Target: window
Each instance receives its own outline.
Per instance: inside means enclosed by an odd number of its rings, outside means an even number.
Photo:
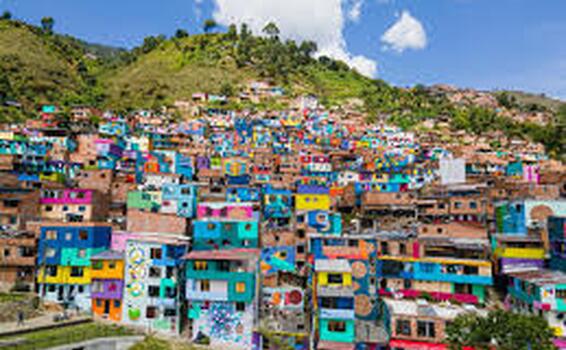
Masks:
[[[149,277],[152,278],[161,278],[161,269],[160,267],[152,266],[149,269]]]
[[[102,301],[100,299],[96,299],[96,306],[98,307],[102,307]]]
[[[68,206],[64,205],[66,206],[63,206],[62,211],[65,212],[69,210]]]
[[[406,255],[406,244],[404,243],[400,243],[399,246],[399,254],[402,255]]]
[[[176,309],[171,308],[167,308],[165,309],[164,310],[164,316],[167,317],[174,317],[178,314],[177,313]]]
[[[51,265],[46,267],[46,272],[47,276],[52,277],[58,276],[57,275],[57,271],[58,267],[55,265]]]
[[[78,209],[80,212],[84,212],[86,210],[85,206],[79,206]]]
[[[80,258],[85,258],[86,256],[86,249],[81,249],[79,250],[78,251],[77,256]]]
[[[91,289],[92,292],[95,293],[101,293],[105,290],[104,289],[102,282],[98,281],[94,282],[92,282]]]
[[[45,205],[45,210],[46,212],[50,212],[53,211],[53,207],[51,205],[47,205],[46,207]]]
[[[151,297],[159,297],[160,293],[160,289],[159,286],[150,286],[152,285],[148,286],[148,295]]]
[[[397,320],[396,323],[396,335],[400,335],[411,336],[411,324],[410,320]]]
[[[241,312],[245,312],[245,303],[241,302],[236,302],[235,307],[236,305],[236,311]]]
[[[305,252],[305,246],[303,245],[297,245],[297,249],[296,249],[298,254],[301,254]]]
[[[194,270],[197,271],[201,271],[209,269],[206,261],[196,261],[192,264],[194,264]]]
[[[566,299],[566,289],[562,289],[564,290],[556,290],[556,298],[561,299]]]
[[[476,266],[464,266],[463,270],[465,275],[478,275],[479,271],[479,268]]]
[[[116,267],[116,263],[113,261],[112,261],[108,263],[108,268],[111,269],[115,269]]]
[[[477,203],[474,201],[470,201],[469,204],[469,208],[472,209],[477,209]]]
[[[166,298],[175,298],[177,295],[177,289],[173,287],[166,287],[165,290],[165,294]]]
[[[458,201],[454,202],[454,207],[455,209],[459,209],[462,208],[462,203]]]
[[[411,289],[412,287],[412,280],[408,279],[404,279],[403,282],[403,288],[406,289]]]
[[[57,231],[53,230],[49,230],[45,232],[45,236],[47,240],[56,240],[57,238]]]
[[[54,285],[48,285],[49,286],[47,288],[48,292],[52,293],[56,291],[56,286]]]
[[[321,298],[321,307],[324,308],[333,309],[337,308],[337,301],[335,298],[323,297],[325,298]]]
[[[249,222],[248,224],[246,224],[244,228],[245,228],[246,231],[250,231],[252,230],[252,226]]]
[[[114,308],[120,308],[121,306],[121,301],[119,300],[114,300]]]
[[[72,232],[68,232],[66,233],[65,234],[65,240],[67,241],[71,241],[72,239]]]
[[[214,223],[210,223],[207,225],[207,229],[210,230],[214,230],[216,228],[216,224]]]
[[[73,266],[71,269],[71,273],[70,276],[73,277],[83,277],[84,273],[84,271],[82,267]]]
[[[146,318],[149,319],[153,319],[157,317],[157,311],[158,311],[156,307],[152,306],[147,306],[146,309]]]
[[[4,255],[5,257],[9,257],[11,252],[9,248],[5,248],[4,251]]]
[[[235,288],[237,293],[245,293],[246,289],[246,284],[243,282],[237,282]]]
[[[418,337],[422,337],[433,338],[435,337],[435,326],[434,322],[424,321],[417,321],[417,333]]]
[[[84,230],[80,230],[79,233],[79,240],[88,240],[88,232]]]
[[[421,262],[420,267],[421,272],[426,273],[433,273],[434,271],[435,265],[431,263],[422,263]]]
[[[166,267],[166,278],[170,279],[174,277],[175,273],[175,268],[170,266]]]
[[[210,290],[210,281],[208,280],[201,280],[200,283],[200,291],[205,292],[209,292]]]
[[[102,270],[103,266],[103,262],[99,260],[95,261],[93,261],[92,268],[94,270]]]
[[[230,262],[225,260],[220,260],[222,261],[218,261],[218,270],[223,272],[227,272],[230,271]]]
[[[389,242],[381,242],[381,254],[386,255],[388,255],[389,254],[388,243]]]
[[[162,249],[160,248],[152,248],[151,247],[150,254],[151,259],[161,259],[162,257]]]
[[[333,273],[329,273],[328,276],[328,283],[331,284],[342,284],[343,282],[343,278],[342,274]]]
[[[328,331],[335,332],[345,332],[346,330],[346,325],[344,321],[329,321],[328,324]]]

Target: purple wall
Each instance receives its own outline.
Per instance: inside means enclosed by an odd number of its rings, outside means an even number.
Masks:
[[[122,299],[122,292],[124,284],[124,281],[115,279],[109,280],[93,279],[91,287],[91,299]],[[102,291],[94,290],[94,284],[101,282],[102,286]]]
[[[501,272],[505,273],[507,269],[511,269],[521,267],[526,267],[533,268],[531,267],[540,268],[544,268],[544,260],[536,259],[525,259],[505,258],[500,259]]]

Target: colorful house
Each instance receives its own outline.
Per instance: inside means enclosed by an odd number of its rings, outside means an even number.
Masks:
[[[91,310],[91,292],[92,270],[91,257],[109,248],[111,240],[111,234],[112,230],[110,225],[97,223],[59,223],[55,224],[46,224],[42,226],[38,246],[38,253],[37,262],[38,270],[37,281],[39,292],[44,299],[62,304],[66,306],[73,306],[85,310]]]
[[[124,285],[124,257],[122,252],[107,250],[91,257],[91,263],[92,267],[91,276],[92,281],[91,286],[92,311],[96,316],[104,317],[116,322],[120,321],[122,317],[122,300]]]
[[[231,250],[203,251],[193,251],[185,256],[186,284],[186,299],[188,303],[188,317],[192,325],[192,338],[195,343],[207,344],[226,347],[232,349],[252,349],[254,342],[253,332],[258,320],[258,307],[257,302],[259,281],[258,272],[259,249],[233,249]]]
[[[125,275],[122,308],[122,322],[130,325],[143,327],[150,330],[164,333],[178,335],[180,331],[181,318],[179,293],[182,283],[183,276],[179,273],[183,256],[186,252],[188,244],[186,239],[165,236],[141,237],[133,237],[127,241],[125,253]]]

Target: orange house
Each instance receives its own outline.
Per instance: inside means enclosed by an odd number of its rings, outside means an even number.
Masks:
[[[124,262],[123,253],[110,250],[95,255],[91,258],[92,266],[92,275],[91,292],[92,310],[95,315],[109,319],[117,322],[121,320],[122,310],[122,299],[124,284]]]

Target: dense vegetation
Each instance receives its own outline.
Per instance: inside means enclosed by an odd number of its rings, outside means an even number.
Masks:
[[[548,324],[542,317],[529,315],[519,314],[501,310],[490,311],[486,317],[475,314],[467,314],[458,316],[454,321],[447,326],[446,333],[446,340],[450,345],[450,349],[456,350],[460,350],[466,347],[472,347],[477,350],[489,350],[493,349],[506,350],[551,350],[556,348],[552,343],[553,333]]]
[[[0,120],[20,120],[34,115],[38,104],[52,102],[65,107],[80,104],[123,110],[131,108],[154,108],[171,104],[176,100],[189,99],[194,92],[216,93],[233,96],[248,82],[259,79],[270,81],[284,88],[287,95],[315,94],[325,106],[337,106],[352,102],[362,101],[364,107],[355,107],[369,114],[370,121],[380,117],[408,129],[419,127],[426,120],[446,121],[455,129],[462,129],[475,134],[501,130],[508,136],[526,137],[544,144],[551,155],[558,157],[564,156],[566,108],[555,101],[546,104],[540,96],[502,92],[495,94],[501,106],[519,111],[544,111],[556,114],[555,121],[545,126],[528,123],[518,123],[499,115],[493,110],[471,106],[463,107],[452,104],[445,97],[433,94],[423,86],[406,89],[391,86],[381,80],[370,79],[349,68],[345,63],[324,56],[313,58],[317,48],[316,42],[281,41],[279,30],[274,23],[268,23],[263,30],[263,36],[254,36],[245,24],[238,28],[232,24],[225,32],[219,33],[213,20],[206,20],[203,26],[204,34],[190,35],[186,30],[178,29],[170,39],[163,35],[146,37],[140,46],[128,51],[90,44],[69,36],[59,35],[54,32],[57,23],[51,18],[45,16],[40,27],[13,20],[6,13],[0,20]],[[280,101],[268,101],[252,106],[258,109],[282,109],[288,106]],[[236,108],[251,107],[233,102],[229,107]]]

